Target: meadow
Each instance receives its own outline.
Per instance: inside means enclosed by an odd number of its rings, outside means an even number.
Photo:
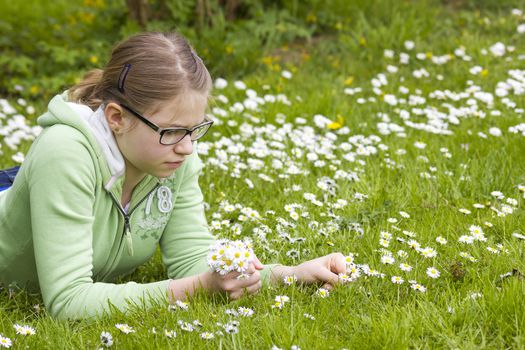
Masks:
[[[341,23],[334,23],[335,33],[297,41],[264,54],[259,67],[241,76],[214,76],[214,88],[209,113],[216,123],[196,147],[206,166],[200,182],[204,194],[209,227],[216,237],[250,241],[258,257],[265,263],[296,264],[328,253],[341,252],[348,258],[348,272],[334,289],[326,293],[317,286],[302,286],[291,281],[275,287],[265,286],[259,294],[236,301],[201,293],[187,302],[170,307],[162,303],[150,310],[137,305],[126,315],[116,310],[112,315],[89,321],[57,321],[48,316],[40,297],[6,287],[0,291],[0,347],[82,349],[114,348],[313,349],[437,349],[525,349],[525,250],[525,7],[511,6],[481,10],[438,6],[414,6],[410,12],[393,12],[387,21],[356,15],[349,30]],[[18,87],[22,94],[0,97],[0,164],[4,167],[19,164],[39,131],[35,118],[45,110],[45,101],[23,97],[24,86]],[[149,282],[166,278],[159,254],[123,281]]]

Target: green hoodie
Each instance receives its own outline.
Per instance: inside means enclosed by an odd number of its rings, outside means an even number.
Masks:
[[[109,303],[124,311],[131,303],[150,303],[152,299],[167,300],[168,279],[153,283],[139,284],[134,282],[112,284],[116,277],[128,274],[151,257],[159,243],[169,279],[176,279],[204,272],[207,268],[206,255],[214,239],[208,230],[204,213],[203,197],[197,181],[203,164],[195,151],[171,177],[162,179],[147,175],[134,189],[127,216],[120,203],[123,180],[122,158],[106,124],[99,120],[98,127],[89,121],[91,112],[84,116],[69,102],[65,94],[53,97],[47,111],[37,121],[44,129],[32,146],[11,188],[0,193],[0,281],[6,285],[14,283],[26,288],[40,291],[49,314],[59,318],[83,318],[98,315],[109,310]]]

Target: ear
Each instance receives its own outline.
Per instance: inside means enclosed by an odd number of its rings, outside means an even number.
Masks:
[[[109,102],[105,107],[104,111],[106,119],[111,130],[116,134],[120,134],[126,127],[126,123],[127,121],[124,115],[124,112],[121,106],[113,102]]]

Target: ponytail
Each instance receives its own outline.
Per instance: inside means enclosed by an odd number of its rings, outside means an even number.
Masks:
[[[82,81],[69,89],[68,92],[68,96],[70,101],[87,105],[92,109],[96,109],[103,101],[102,97],[96,96],[97,85],[102,81],[103,73],[103,69],[93,69],[85,74]]]

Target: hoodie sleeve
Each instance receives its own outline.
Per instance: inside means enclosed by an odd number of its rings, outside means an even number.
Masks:
[[[30,159],[26,159],[28,183],[30,194],[30,217],[32,228],[35,259],[40,287],[45,306],[52,316],[63,319],[85,318],[102,314],[110,309],[110,304],[125,312],[130,304],[149,304],[156,300],[167,300],[166,291],[170,280],[147,284],[139,284],[132,282],[123,284],[95,283],[92,276],[93,260],[93,208],[96,194],[96,169],[93,162],[94,156],[83,136],[72,128],[64,126],[54,126],[44,131],[34,149]]]
[[[160,241],[163,260],[167,268],[169,278],[175,279],[198,274],[204,272],[209,269],[206,258],[210,247],[215,239],[209,231],[204,211],[203,196],[198,181],[199,176],[202,172],[203,164],[195,151],[188,162],[183,175],[170,219]],[[261,276],[264,282],[268,283],[271,269],[276,265],[266,265],[261,272]]]

